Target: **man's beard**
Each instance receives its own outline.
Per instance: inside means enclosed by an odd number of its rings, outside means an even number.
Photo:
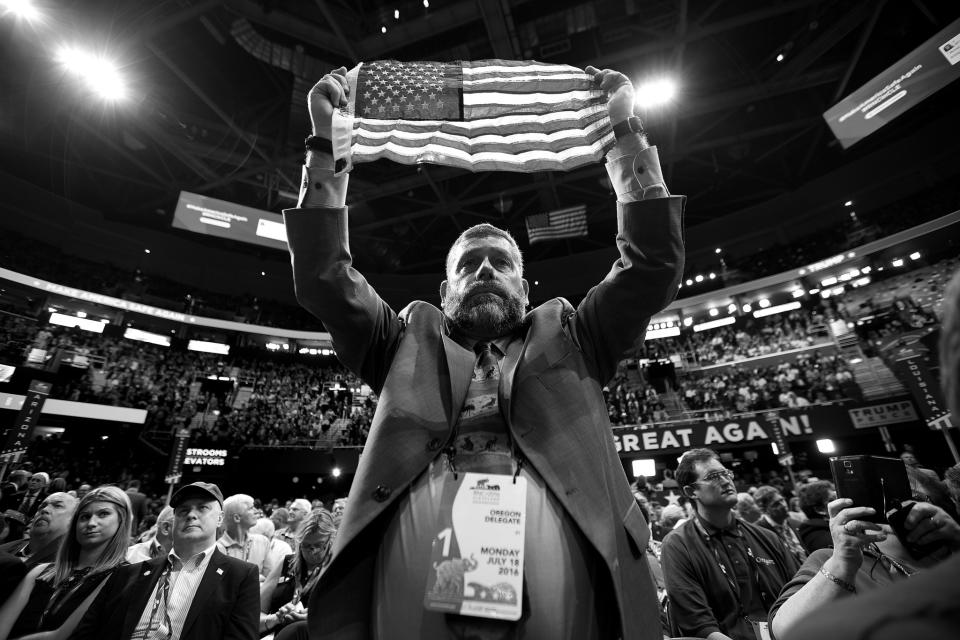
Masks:
[[[486,289],[483,293],[471,295],[473,291],[451,296],[443,305],[447,316],[455,328],[462,332],[473,335],[491,337],[506,335],[514,331],[521,324],[527,301],[520,295],[498,288],[494,291],[479,284],[472,289]]]

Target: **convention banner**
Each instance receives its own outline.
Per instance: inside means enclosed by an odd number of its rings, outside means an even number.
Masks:
[[[179,483],[182,473],[182,469],[187,450],[187,445],[190,434],[189,428],[182,428],[177,431],[171,451],[169,461],[167,472],[165,478],[165,482],[169,484],[175,484]]]
[[[875,405],[851,408],[848,412],[854,428],[859,429],[873,428],[893,424],[913,422],[920,420],[912,402],[907,399]]]
[[[680,423],[669,426],[634,425],[612,429],[615,446],[621,458],[630,459],[645,453],[680,453],[688,449],[697,447],[720,448],[761,445],[776,442],[784,455],[789,455],[785,446],[787,442],[852,435],[858,432],[851,417],[851,408],[861,411],[879,412],[878,408],[891,403],[841,404],[817,405],[801,408],[743,414],[729,419]]]
[[[27,393],[14,425],[9,428],[3,449],[0,455],[3,459],[15,458],[26,451],[33,430],[37,423],[45,401],[52,388],[52,383],[36,380],[31,380]]]
[[[938,382],[931,371],[931,367],[933,363],[929,353],[921,352],[907,347],[902,349],[894,356],[893,371],[898,379],[905,385],[918,405],[920,413],[928,427],[935,430],[951,427],[950,415]]]

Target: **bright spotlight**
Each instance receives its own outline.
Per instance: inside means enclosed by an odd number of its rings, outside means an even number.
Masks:
[[[338,467],[334,467],[331,473],[333,477],[340,477],[341,473],[341,469]]]
[[[834,442],[830,439],[820,439],[815,442],[820,453],[834,453],[836,449]]]
[[[779,53],[776,57],[776,61],[778,62],[782,62],[785,58],[784,54],[783,53]]]
[[[710,308],[709,311],[709,315],[713,317],[718,315],[719,311],[715,308]]]
[[[57,59],[67,70],[83,79],[89,88],[103,97],[110,100],[123,100],[126,96],[126,90],[122,76],[114,63],[106,58],[84,51],[64,46],[57,54]]]
[[[635,101],[636,105],[642,108],[647,108],[662,105],[669,102],[675,97],[676,91],[676,86],[672,80],[668,79],[660,79],[641,84],[636,90]]]
[[[0,8],[4,13],[11,13],[15,16],[30,21],[34,20],[40,17],[40,13],[30,0],[0,0]]]

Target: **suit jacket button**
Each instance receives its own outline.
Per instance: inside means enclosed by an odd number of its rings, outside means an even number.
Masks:
[[[373,499],[379,502],[383,502],[387,500],[391,494],[391,489],[383,485],[378,485],[372,494]]]
[[[441,440],[438,438],[433,438],[428,442],[427,446],[427,450],[431,452],[435,452],[441,448],[442,444]]]

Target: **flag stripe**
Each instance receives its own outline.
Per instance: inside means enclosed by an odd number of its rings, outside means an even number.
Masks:
[[[572,66],[527,61],[484,60],[458,63],[378,61],[361,65],[347,75],[356,79],[353,102],[355,118],[339,129],[335,149],[349,150],[352,163],[387,158],[403,163],[434,162],[476,170],[512,170],[516,171],[567,170],[600,160],[614,143],[604,92],[596,87],[591,76]]]
[[[414,148],[421,147],[427,144],[441,144],[464,151],[498,151],[504,153],[520,153],[531,150],[542,149],[557,152],[571,145],[592,145],[606,134],[602,127],[603,121],[598,121],[581,130],[572,130],[568,129],[546,134],[520,132],[510,135],[487,135],[471,137],[440,132],[421,131],[417,132],[397,131],[363,132],[355,137],[356,145],[373,146],[390,141],[402,146]]]
[[[471,154],[451,149],[441,145],[430,145],[413,150],[391,143],[371,147],[354,145],[353,153],[360,156],[364,161],[384,158],[403,164],[414,164],[426,162],[455,167],[473,171],[511,171],[526,172],[549,171],[565,171],[593,162],[602,157],[615,141],[611,132],[597,143],[589,147],[579,147],[555,153],[536,151],[514,154],[487,152]]]
[[[521,114],[496,118],[475,120],[469,123],[434,120],[404,121],[367,118],[358,118],[354,120],[353,127],[358,133],[367,132],[412,132],[437,131],[454,135],[475,135],[479,136],[493,134],[512,135],[518,132],[528,131],[532,133],[552,133],[573,128],[588,126],[607,117],[606,105],[592,105],[577,111],[562,111],[543,115]]]

